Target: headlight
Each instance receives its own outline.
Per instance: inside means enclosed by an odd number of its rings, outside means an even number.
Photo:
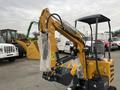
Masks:
[[[1,47],[0,50],[0,54],[3,53],[3,49]]]
[[[16,46],[16,50],[18,53],[18,48]]]

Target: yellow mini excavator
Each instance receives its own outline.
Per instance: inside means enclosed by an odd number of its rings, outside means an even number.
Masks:
[[[115,90],[117,89],[113,86],[111,86],[111,82],[113,81],[114,77],[114,63],[110,55],[110,51],[109,49],[108,56],[108,57],[103,56],[101,52],[103,52],[102,48],[102,43],[97,40],[98,27],[98,23],[107,22],[108,22],[109,26],[109,33],[111,34],[110,22],[110,19],[100,14],[81,18],[82,19],[77,19],[76,22],[78,21],[82,21],[88,23],[91,27],[91,24],[96,24],[96,31],[95,40],[91,48],[89,49],[85,47],[85,43],[83,39],[83,34],[69,24],[62,20],[60,16],[58,14],[54,13],[51,14],[47,8],[42,11],[39,22],[40,37],[39,38],[40,46],[39,46],[41,53],[40,70],[43,71],[43,78],[50,81],[55,81],[65,85],[69,86],[68,90]],[[55,36],[55,31],[59,32],[60,33],[67,38],[72,42],[73,42],[74,46],[69,55],[64,56],[60,57],[57,47]],[[111,39],[111,35],[110,36],[109,40]]]

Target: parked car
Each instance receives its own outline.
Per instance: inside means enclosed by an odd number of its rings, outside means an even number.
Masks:
[[[109,43],[111,42],[106,41],[104,42],[105,44],[105,48],[107,51],[110,47],[110,45],[111,45],[111,50],[117,49],[118,47],[116,43],[112,42],[111,43],[111,44]]]
[[[120,47],[120,38],[117,37],[113,37],[112,39],[112,43],[116,44],[118,47],[119,49]]]
[[[85,40],[85,44],[87,47],[91,47],[91,38],[89,37],[84,37],[83,39]],[[109,46],[110,48],[110,43],[108,41],[100,39],[97,40],[103,42],[105,49],[106,50],[108,50]],[[117,49],[118,47],[118,46],[114,41],[112,42],[111,43],[111,49],[114,50],[112,49]],[[93,45],[95,43],[94,39],[93,41]]]

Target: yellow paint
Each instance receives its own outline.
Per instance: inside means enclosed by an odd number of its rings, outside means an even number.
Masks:
[[[38,48],[37,43],[36,41],[28,41],[30,40],[24,41],[20,40],[16,40],[17,43],[23,47],[26,52],[26,55],[29,60],[40,60],[40,53]]]
[[[34,42],[31,42],[29,46],[27,48],[27,58],[31,60],[40,60],[40,53],[38,49],[37,47],[36,49],[36,44],[35,46]]]
[[[23,47],[26,52],[27,50],[27,43],[23,41],[19,40],[16,40],[17,43]]]
[[[112,78],[114,78],[114,74],[113,76],[111,76],[112,72],[113,74],[114,72],[114,67],[112,59],[111,61],[100,60],[102,61],[98,61],[98,65],[101,76],[104,76],[109,78],[109,84],[111,79]],[[97,75],[96,67],[96,63],[95,60],[87,60],[88,62],[88,78],[91,79],[93,79],[91,78],[95,75]],[[112,70],[113,68],[113,71],[110,70]],[[111,66],[112,66],[112,67],[111,68]]]
[[[74,64],[73,67],[70,72],[73,77],[76,73],[77,68],[77,64]]]
[[[50,57],[51,61],[51,67],[55,67],[56,65],[56,57],[54,52],[51,52],[51,59]]]

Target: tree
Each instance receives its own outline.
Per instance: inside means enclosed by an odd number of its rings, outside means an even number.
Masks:
[[[113,36],[120,36],[120,29],[115,31],[114,30]]]

